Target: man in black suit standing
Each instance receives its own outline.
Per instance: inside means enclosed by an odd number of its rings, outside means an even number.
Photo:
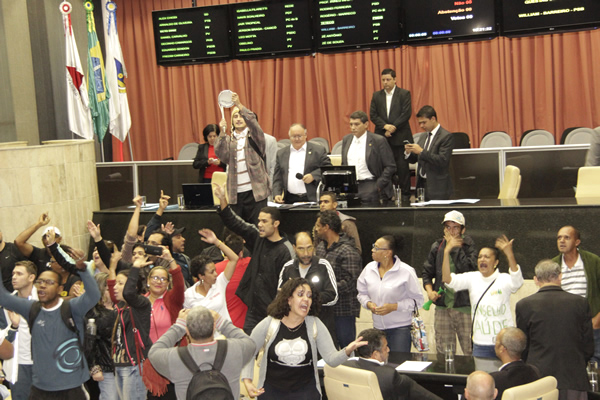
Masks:
[[[373,94],[370,106],[370,116],[371,122],[375,124],[375,133],[386,137],[395,159],[397,169],[396,173],[404,201],[410,199],[410,175],[409,164],[403,154],[405,141],[406,140],[410,143],[414,142],[409,122],[412,112],[410,91],[396,86],[396,73],[393,69],[385,68],[381,74],[381,78],[383,89],[375,92]]]
[[[413,399],[436,400],[441,398],[423,388],[412,379],[397,372],[394,367],[387,365],[388,357],[390,351],[386,337],[385,332],[375,329],[368,329],[363,331],[359,335],[363,341],[367,341],[368,344],[357,349],[356,352],[360,358],[353,360],[348,360],[343,364],[346,366],[368,370],[376,374],[382,395],[383,399],[389,400],[404,399]]]
[[[382,136],[367,131],[368,125],[368,117],[364,111],[355,111],[350,116],[350,127],[352,133],[344,136],[342,143],[342,165],[354,165],[356,168],[359,196],[363,203],[373,205],[387,202],[393,195],[391,179],[396,170],[396,166],[390,146]]]
[[[510,327],[501,330],[496,337],[495,346],[496,356],[504,363],[499,370],[489,374],[494,378],[495,386],[498,391],[497,399],[501,399],[504,391],[509,388],[530,383],[539,379],[542,377],[539,371],[535,366],[525,363],[521,358],[522,353],[525,349],[527,344],[527,337],[520,328]]]
[[[425,200],[445,200],[449,199],[452,193],[452,184],[449,169],[450,160],[453,148],[453,139],[452,134],[443,128],[438,122],[436,112],[433,107],[427,105],[421,108],[417,114],[417,117],[420,127],[425,130],[426,134],[422,135],[417,144],[405,144],[405,156],[409,163],[413,163],[418,162],[417,175],[417,188],[425,188]]]
[[[277,154],[273,180],[273,194],[275,202],[291,204],[298,202],[317,202],[316,190],[321,178],[321,166],[330,166],[331,162],[324,147],[318,144],[307,142],[307,130],[301,123],[295,123],[290,127],[289,134],[291,146],[280,149]]]
[[[543,376],[554,376],[557,380],[561,399],[587,399],[587,392],[589,385],[586,369],[587,362],[594,353],[594,342],[589,304],[585,298],[564,291],[561,287],[561,266],[552,260],[542,260],[536,265],[534,281],[540,288],[538,292],[519,301],[516,305],[516,324],[527,336],[527,347],[523,357],[525,361],[537,367]]]

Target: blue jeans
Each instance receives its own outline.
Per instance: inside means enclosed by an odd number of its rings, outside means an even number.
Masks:
[[[385,332],[389,347],[390,351],[401,352],[411,352],[411,326],[406,326],[402,327],[382,330]]]
[[[99,399],[102,400],[118,400],[119,398],[117,391],[117,388],[115,384],[115,373],[107,372],[103,372],[104,381],[98,381],[98,385],[100,390],[100,394]]]
[[[350,343],[356,340],[356,335],[355,316],[335,316],[335,325],[337,340],[340,349],[344,348]]]
[[[475,357],[490,358],[496,359],[497,357],[495,353],[495,346],[493,345],[480,345],[473,343],[473,354],[471,354]]]
[[[18,374],[17,381],[12,385],[11,390],[12,399],[17,400],[25,400],[29,399],[32,383],[32,364],[19,364],[18,369]]]
[[[143,382],[139,371],[138,366],[129,366],[125,367],[115,367],[115,380],[118,397],[121,400],[146,400],[147,390]]]
[[[600,329],[594,329],[593,332],[595,348],[594,353],[592,360],[593,360],[597,361],[600,365]]]

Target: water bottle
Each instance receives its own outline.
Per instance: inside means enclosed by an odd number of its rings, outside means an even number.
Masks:
[[[97,327],[95,323],[95,319],[93,318],[89,318],[88,321],[86,328],[86,332],[88,335],[95,336],[97,332]]]

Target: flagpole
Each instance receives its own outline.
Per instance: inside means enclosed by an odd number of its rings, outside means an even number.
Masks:
[[[134,161],[132,148],[131,139],[131,131],[128,135],[128,139],[130,155],[131,161]]]

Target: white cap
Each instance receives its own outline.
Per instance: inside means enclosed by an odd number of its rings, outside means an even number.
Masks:
[[[455,210],[454,210],[445,214],[444,220],[443,220],[442,224],[448,221],[451,221],[459,224],[463,226],[466,226],[465,219],[463,215],[463,214]]]
[[[44,236],[48,233],[50,229],[54,229],[55,235],[56,236],[61,236],[61,232],[60,231],[57,227],[52,226],[48,226],[43,232],[42,236]]]

